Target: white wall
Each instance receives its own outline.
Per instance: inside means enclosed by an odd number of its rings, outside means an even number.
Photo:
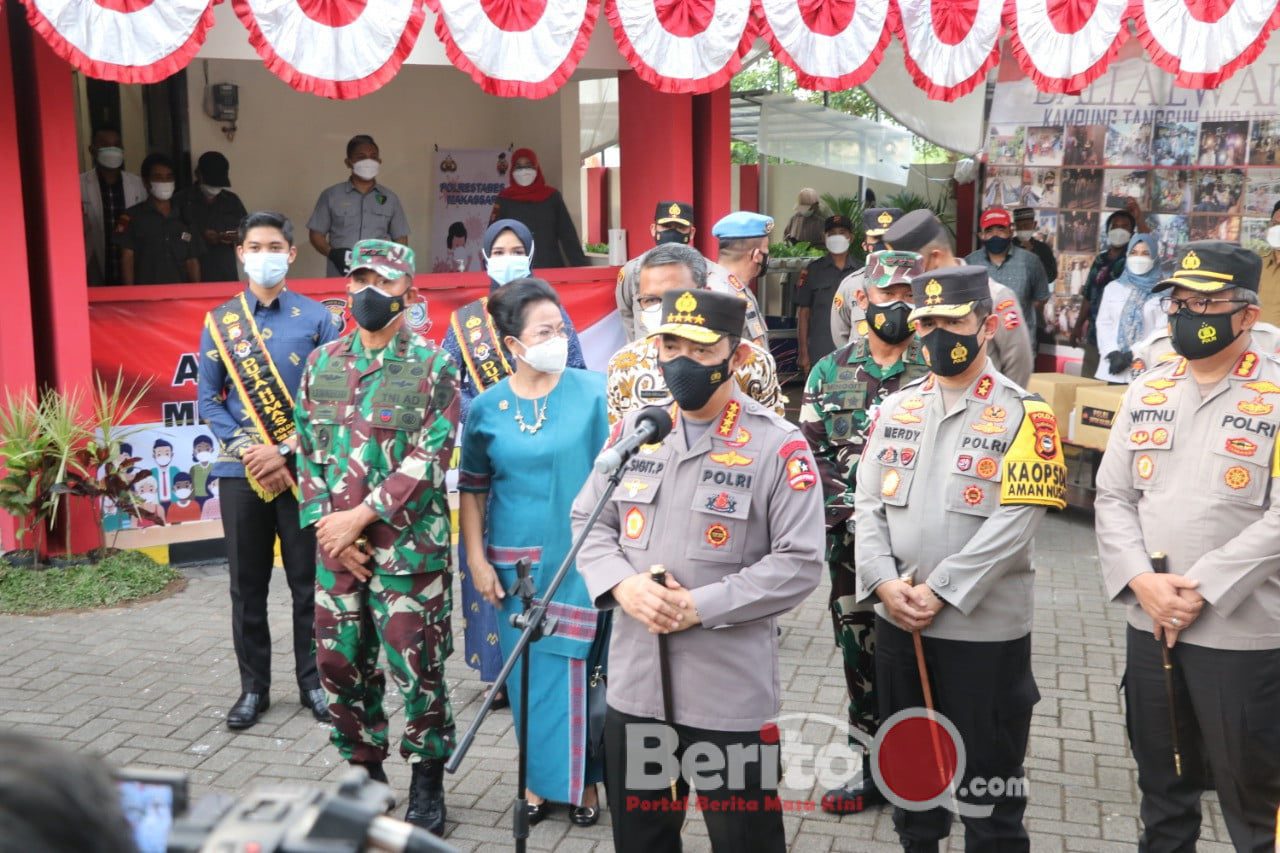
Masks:
[[[334,101],[296,92],[269,72],[260,60],[207,59],[209,83],[232,82],[239,86],[238,132],[230,142],[221,131],[221,125],[202,113],[205,60],[197,58],[188,71],[193,162],[205,150],[219,150],[230,160],[232,185],[249,209],[275,209],[293,218],[298,233],[299,261],[293,273],[299,277],[324,276],[324,260],[307,243],[305,224],[321,191],[349,175],[343,163],[347,139],[358,133],[370,133],[378,142],[384,163],[379,180],[398,194],[411,224],[410,244],[419,255],[418,268],[429,268],[430,223],[434,204],[431,169],[433,145],[463,148],[531,147],[538,153],[548,182],[560,188],[575,220],[580,223],[580,176],[577,166],[578,110],[576,85],[566,85],[560,93],[539,101],[495,98],[482,93],[466,75],[452,67],[406,65],[393,80],[376,92],[354,101]]]
[[[859,195],[860,178],[855,175],[807,165],[769,165],[763,170],[767,172],[767,213],[774,218],[780,240],[781,231],[794,213],[797,197],[801,188],[812,187],[820,194],[830,193],[837,196]],[[906,187],[875,181],[868,181],[868,185],[875,193],[880,205],[891,195],[909,191],[936,201],[945,190],[946,184],[926,181],[926,176],[934,178],[949,178],[954,170],[952,164],[913,165]]]

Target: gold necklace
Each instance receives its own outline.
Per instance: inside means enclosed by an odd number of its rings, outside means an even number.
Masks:
[[[539,431],[546,421],[548,398],[544,398],[540,413],[537,399],[533,400],[533,409],[534,423],[530,425],[526,423],[520,411],[520,397],[514,394],[516,402],[514,419],[518,425],[521,432],[531,435]]]

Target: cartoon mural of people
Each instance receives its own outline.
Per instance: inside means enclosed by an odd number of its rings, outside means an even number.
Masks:
[[[193,498],[193,480],[191,474],[184,472],[179,472],[174,478],[172,494],[172,501],[167,508],[165,516],[167,524],[174,524],[189,521],[198,521],[201,517],[201,507]]]
[[[171,501],[174,482],[180,470],[177,466],[172,465],[173,455],[173,446],[168,440],[158,439],[153,443],[152,457],[156,467],[151,468],[151,477],[155,480],[157,501],[166,508]]]
[[[202,433],[193,440],[193,463],[190,472],[194,490],[193,495],[197,502],[202,504],[209,496],[207,485],[209,479],[214,458],[214,447],[212,438]]]
[[[157,480],[153,473],[140,479],[134,484],[133,489],[137,497],[138,508],[160,515],[164,514],[157,499]],[[138,529],[155,526],[155,522],[142,514],[135,518]]]
[[[201,520],[217,520],[221,519],[219,493],[219,485],[217,477],[211,477],[207,483],[207,487],[209,496],[203,503],[200,516]]]

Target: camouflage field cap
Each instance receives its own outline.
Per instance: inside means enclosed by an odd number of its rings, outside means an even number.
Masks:
[[[884,250],[867,255],[866,276],[866,283],[870,286],[878,288],[886,288],[899,283],[910,284],[915,277],[923,273],[923,260],[920,254],[913,252]]]
[[[394,281],[406,275],[412,277],[415,271],[415,255],[411,248],[389,240],[375,239],[366,239],[356,243],[352,250],[351,274],[360,269],[370,269],[389,281]]]

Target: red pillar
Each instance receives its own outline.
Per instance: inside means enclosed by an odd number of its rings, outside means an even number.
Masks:
[[[618,73],[621,210],[621,227],[627,230],[628,255],[633,258],[653,245],[649,230],[657,203],[664,200],[695,201],[693,123],[692,96],[661,93],[645,84],[632,70]]]
[[[710,254],[715,241],[711,233],[712,226],[731,210],[731,155],[729,86],[725,86],[710,93],[692,97],[693,137],[694,200],[697,228],[696,247],[705,254]]]
[[[83,391],[86,411],[91,401],[92,371],[85,258],[78,173],[76,122],[72,70],[22,21],[22,5],[10,2],[7,9],[15,76],[16,109],[23,120],[17,127],[22,171],[31,302],[35,336],[36,376],[41,384],[64,392]],[[96,521],[87,501],[73,500],[71,550],[81,553],[101,543]],[[60,547],[63,540],[60,534],[50,538],[50,546]]]
[[[27,238],[22,191],[22,182],[13,60],[7,15],[0,14],[0,233],[7,236],[5,275],[0,276],[0,301],[4,306],[4,330],[0,337],[0,387],[13,394],[35,387],[35,362],[27,252]],[[16,524],[9,516],[0,513],[0,549],[11,550],[16,547]]]
[[[758,164],[745,164],[739,166],[739,210],[759,212],[760,169]]]
[[[955,190],[956,223],[955,227],[956,235],[957,257],[963,258],[973,251],[976,233],[975,210],[977,181],[966,184],[954,184]]]
[[[609,169],[602,167],[593,167],[585,170],[584,180],[586,189],[587,203],[584,218],[585,243],[608,243],[608,237],[610,210],[609,185]]]

